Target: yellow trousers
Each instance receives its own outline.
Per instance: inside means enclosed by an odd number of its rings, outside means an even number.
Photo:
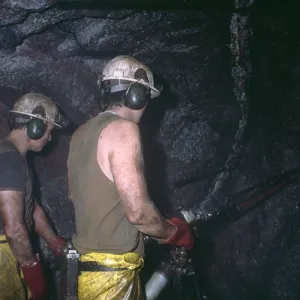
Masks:
[[[137,253],[127,253],[123,255],[118,255],[102,253],[91,253],[81,256],[81,262],[90,261],[96,262],[104,266],[112,268],[125,268],[129,270],[112,271],[90,272],[81,272],[79,279],[79,300],[141,300],[143,299],[140,279],[138,274],[144,263],[143,259]]]
[[[4,235],[0,235],[0,300],[27,300],[31,296],[29,291],[20,276],[24,276],[17,266],[17,263],[8,243],[6,242],[6,238]]]

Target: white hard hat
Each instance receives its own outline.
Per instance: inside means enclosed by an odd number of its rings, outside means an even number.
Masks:
[[[141,84],[150,88],[151,90],[151,98],[159,97],[160,91],[154,87],[154,83],[153,74],[151,70],[147,66],[136,59],[130,56],[120,55],[111,60],[105,67],[102,73],[101,81],[112,80],[124,80],[132,82],[137,82]],[[144,70],[145,76],[141,77],[137,77],[138,70]]]

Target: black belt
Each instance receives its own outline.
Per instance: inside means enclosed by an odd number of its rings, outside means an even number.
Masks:
[[[1,242],[0,240],[0,244],[8,243],[8,241],[6,240],[2,240]]]
[[[114,268],[108,267],[101,265],[100,265],[96,262],[89,261],[85,262],[81,262],[80,260],[79,265],[79,270],[82,272],[86,271],[90,272],[107,271],[114,271],[129,270],[126,268]]]

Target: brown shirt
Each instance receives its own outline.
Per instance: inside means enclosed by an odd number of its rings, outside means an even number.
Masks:
[[[143,255],[144,253],[142,234],[128,221],[123,208],[120,197],[114,182],[108,179],[99,166],[97,159],[97,150],[99,137],[103,129],[110,123],[120,118],[119,116],[109,113],[103,113],[90,120],[80,127],[74,134],[71,141],[68,159],[68,176],[70,192],[74,204],[76,221],[77,232],[73,237],[73,243],[80,253],[85,254],[92,252],[98,252],[118,254],[123,254],[129,252],[135,252]]]
[[[0,142],[0,190],[5,191],[19,191],[24,193],[24,219],[27,229],[31,231],[33,223],[34,202],[33,191],[33,182],[31,173],[26,161],[26,157],[22,155],[14,145],[9,140],[3,139]],[[3,234],[3,225],[1,220],[0,230],[0,234]]]

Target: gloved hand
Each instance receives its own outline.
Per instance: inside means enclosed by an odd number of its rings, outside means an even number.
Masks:
[[[165,244],[169,244],[175,246],[182,246],[190,250],[193,248],[194,242],[194,237],[187,223],[184,221],[178,218],[172,218],[167,221],[173,226],[177,227],[177,231],[170,237],[165,242]]]
[[[24,280],[30,290],[32,294],[32,299],[35,300],[45,300],[47,296],[46,287],[46,281],[43,273],[41,264],[39,260],[37,260],[33,265],[27,266],[21,266],[22,271],[24,275]]]
[[[66,241],[61,237],[59,236],[58,235],[53,243],[48,245],[48,248],[57,256],[61,256],[63,252],[64,247],[66,246]]]

